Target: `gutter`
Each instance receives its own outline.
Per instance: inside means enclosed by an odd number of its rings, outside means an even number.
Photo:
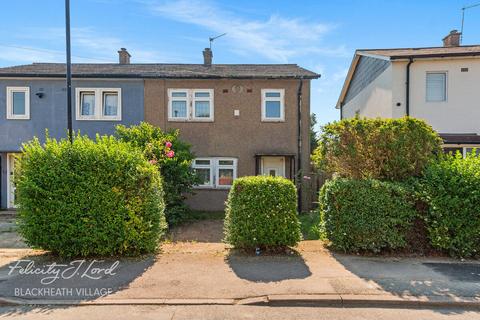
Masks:
[[[318,79],[320,76],[291,76],[287,75],[283,76],[244,76],[222,75],[198,75],[186,76],[164,75],[136,74],[110,74],[101,73],[97,74],[72,74],[72,78],[79,79],[110,79],[114,78],[121,79],[243,79],[247,80],[256,79]],[[29,73],[0,73],[0,78],[47,78],[64,79],[66,74],[51,74]]]
[[[409,57],[409,61],[406,67],[406,93],[405,97],[406,109],[406,116],[410,116],[410,68],[412,63],[414,62],[413,57]]]
[[[297,178],[298,192],[297,207],[298,213],[301,213],[302,207],[302,180],[301,176],[302,176],[301,172],[302,168],[302,120],[301,122],[302,116],[301,108],[302,106],[302,96],[303,78],[299,78],[299,84],[297,94],[297,108],[298,124],[297,129],[298,127],[297,136],[297,174],[298,172]]]

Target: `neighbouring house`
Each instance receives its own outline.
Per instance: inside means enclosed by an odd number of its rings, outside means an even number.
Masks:
[[[406,115],[426,120],[442,136],[445,151],[454,151],[459,150],[465,154],[475,147],[480,147],[480,45],[460,46],[461,33],[453,29],[444,39],[442,47],[383,49],[360,49],[356,51],[339,98],[336,107],[340,109],[341,118],[348,118],[356,116],[368,117],[398,118]]]
[[[123,47],[119,52],[119,64],[72,64],[73,129],[93,137],[97,134],[112,134],[118,124],[131,125],[146,121],[165,130],[180,129],[181,137],[191,144],[197,157],[193,165],[202,182],[187,201],[194,210],[223,210],[228,191],[234,179],[240,176],[265,174],[282,176],[296,181],[297,185],[301,186],[304,174],[310,173],[309,148],[310,80],[321,76],[293,64],[212,64],[212,50],[204,49],[204,64],[142,64],[130,63],[130,54]],[[5,209],[14,207],[15,190],[12,180],[15,159],[14,154],[19,152],[23,143],[36,136],[43,140],[47,128],[51,137],[65,137],[67,120],[66,99],[65,64],[49,63],[32,63],[34,64],[0,68],[0,125],[1,189],[0,206]],[[308,208],[307,201],[303,201],[302,208]],[[300,194],[300,200],[307,197]]]

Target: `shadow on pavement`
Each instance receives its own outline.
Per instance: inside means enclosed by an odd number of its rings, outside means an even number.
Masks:
[[[345,267],[348,271],[365,280],[374,282],[385,291],[397,296],[420,296],[433,301],[437,301],[441,299],[449,299],[454,300],[462,298],[475,298],[480,299],[480,264],[456,262],[452,261],[432,262],[425,259],[395,259],[383,257],[369,257],[357,256],[334,253],[333,257]],[[447,308],[446,313],[458,313],[458,311],[448,310]]]
[[[47,254],[23,256],[7,264],[0,267],[0,298],[26,299],[24,300],[78,301],[93,300],[127,288],[129,284],[149,269],[155,263],[155,256],[151,255],[134,258],[124,258],[117,260],[113,258],[77,260],[63,260],[55,255]]]
[[[226,262],[235,274],[238,277],[249,281],[266,283],[294,279],[304,279],[312,275],[311,271],[300,254],[286,255],[258,256],[250,256],[233,251],[232,250],[226,258]]]

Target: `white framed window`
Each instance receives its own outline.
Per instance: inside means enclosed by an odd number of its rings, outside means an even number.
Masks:
[[[212,158],[198,158],[194,160],[192,166],[200,180],[198,188],[214,188],[219,189],[226,188],[230,188],[237,176],[237,159],[231,158],[216,157]]]
[[[443,102],[447,100],[447,72],[426,72],[426,102]]]
[[[121,102],[121,88],[76,88],[76,120],[92,120],[115,121],[121,121],[121,116],[122,105]]]
[[[26,120],[30,119],[30,87],[6,87],[6,104],[7,108],[6,117],[7,119],[18,120]]]
[[[450,153],[455,154],[458,150],[464,158],[469,154],[475,149],[475,152],[476,156],[480,156],[480,145],[443,145],[443,151],[446,153]]]
[[[198,158],[193,161],[193,168],[197,175],[200,181],[198,187],[213,187],[213,161],[215,160],[208,158]]]
[[[285,89],[261,89],[262,99],[262,121],[271,121],[276,122],[285,120],[284,103],[284,97]]]
[[[168,121],[213,121],[214,117],[214,89],[168,89]]]

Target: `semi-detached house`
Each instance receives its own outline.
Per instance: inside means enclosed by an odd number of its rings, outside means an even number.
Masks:
[[[294,64],[212,64],[212,53],[209,48],[204,50],[204,64],[140,64],[130,63],[130,54],[123,48],[119,52],[119,64],[73,64],[72,104],[73,108],[73,129],[93,137],[97,134],[112,134],[118,124],[133,125],[146,121],[165,130],[179,129],[182,138],[191,144],[196,157],[193,167],[201,178],[201,184],[196,187],[195,194],[188,198],[189,205],[196,210],[223,210],[228,191],[235,178],[248,175],[273,175],[286,177],[301,185],[301,178],[310,171],[309,153],[310,81],[320,76]],[[15,163],[15,154],[21,151],[22,144],[35,136],[43,140],[47,128],[51,137],[65,137],[67,121],[65,76],[66,64],[48,63],[33,64],[0,68],[0,154],[1,160],[0,195],[0,208],[11,208],[15,206],[15,188],[12,182]],[[305,209],[309,204],[303,203]]]
[[[459,150],[464,153],[480,147],[480,45],[460,46],[460,33],[454,30],[444,38],[442,47],[379,49],[360,49],[356,51],[337,104],[343,119],[356,116],[367,117],[398,118],[407,115],[424,120],[437,130],[443,139],[445,151]]]

